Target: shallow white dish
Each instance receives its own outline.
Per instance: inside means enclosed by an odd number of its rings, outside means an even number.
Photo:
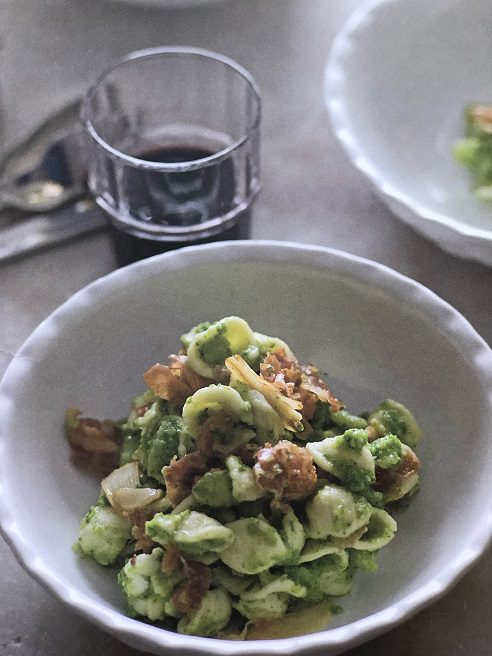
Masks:
[[[327,249],[286,242],[221,242],[172,252],[117,270],[77,293],[39,326],[12,361],[0,386],[0,519],[1,529],[25,569],[69,606],[131,646],[161,654],[290,654],[321,650],[326,655],[339,653],[396,625],[449,589],[485,549],[492,530],[492,502],[489,491],[492,474],[492,352],[466,320],[456,311],[424,287],[377,263]],[[379,555],[380,571],[374,575],[358,574],[352,594],[341,602],[346,611],[324,632],[278,641],[229,642],[174,634],[126,617],[114,572],[82,560],[71,551],[80,518],[98,496],[98,482],[72,467],[61,427],[66,408],[76,404],[89,416],[119,418],[127,413],[130,398],[144,389],[142,372],[178,347],[180,334],[204,318],[215,319],[230,314],[242,315],[255,329],[284,338],[301,360],[319,363],[333,391],[357,412],[391,396],[412,409],[426,434],[418,452],[423,462],[422,487],[405,513],[398,514],[398,537]]]
[[[452,254],[492,265],[492,204],[481,203],[471,193],[469,171],[453,161],[451,150],[455,141],[463,135],[463,109],[466,104],[479,101],[492,104],[492,39],[492,14],[489,0],[433,0],[369,0],[353,13],[334,41],[325,74],[325,97],[335,133],[352,161],[369,179],[394,213],[422,234]]]

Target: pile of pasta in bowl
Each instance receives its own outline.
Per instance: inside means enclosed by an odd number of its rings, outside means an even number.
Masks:
[[[65,429],[75,463],[102,473],[101,495],[82,520],[75,550],[103,566],[114,566],[129,614],[183,634],[234,639],[263,639],[305,634],[326,628],[333,613],[340,612],[339,598],[349,593],[356,570],[377,571],[377,552],[394,538],[397,527],[391,508],[418,489],[420,461],[414,451],[422,434],[410,410],[389,398],[361,416],[352,415],[331,392],[315,365],[300,363],[284,340],[254,332],[245,320],[232,316],[213,323],[203,322],[181,337],[179,353],[170,355],[167,364],[154,364],[143,374],[148,390],[132,400],[129,415],[121,421],[86,419],[76,407],[66,411]]]

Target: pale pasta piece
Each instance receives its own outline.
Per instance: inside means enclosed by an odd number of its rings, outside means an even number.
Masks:
[[[345,553],[343,549],[330,541],[331,540],[321,540],[307,539],[299,557],[297,563],[299,564],[311,562],[329,554],[340,554]]]
[[[177,514],[169,514],[157,513],[151,520],[146,522],[145,527],[146,536],[165,547],[175,545],[183,555],[190,557],[202,556],[211,552],[220,552],[230,547],[234,540],[234,533],[214,519],[201,512],[186,510]]]
[[[184,406],[182,414],[186,433],[193,437],[197,436],[200,425],[208,418],[221,411],[238,421],[251,425],[253,422],[253,417],[250,403],[242,399],[240,394],[236,390],[229,386],[219,384],[209,386],[199,390],[189,397]]]
[[[306,448],[311,455],[317,466],[333,475],[353,491],[362,491],[375,480],[375,466],[374,459],[367,444],[367,438],[365,437],[366,444],[355,447],[350,446],[350,437],[345,437],[352,433],[366,433],[357,429],[352,429],[339,436],[326,438],[322,441],[307,443]]]
[[[342,487],[334,484],[328,484],[316,493],[306,504],[306,514],[308,518],[308,525],[306,529],[307,536],[316,539],[321,539],[330,536],[342,538],[347,537],[368,524],[373,508],[363,497],[354,494]]]
[[[389,543],[394,537],[397,530],[397,523],[388,512],[381,509],[373,509],[366,531],[352,546],[353,549],[368,551],[374,551],[378,550]]]
[[[286,574],[281,575],[265,576],[267,581],[253,586],[241,594],[239,600],[232,605],[243,615],[249,619],[269,618],[278,617],[284,614],[287,608],[289,595],[298,598],[304,598],[307,593],[306,587],[291,580]]]
[[[276,593],[274,592],[260,599],[248,600],[240,599],[231,605],[249,620],[264,619],[273,619],[281,617],[287,612],[289,600],[289,595],[285,593]]]
[[[234,534],[234,540],[230,547],[221,552],[220,558],[222,562],[236,572],[244,574],[255,574],[262,572],[283,561],[289,553],[278,532],[265,520],[259,517],[246,517],[225,525]]]
[[[205,330],[196,334],[193,338],[187,350],[187,365],[197,373],[208,378],[213,378],[215,366],[223,364],[226,358],[243,351],[255,343],[255,338],[251,329],[245,320],[235,316],[230,316],[212,324]]]
[[[274,352],[278,350],[283,350],[288,357],[292,357],[293,355],[291,350],[289,346],[282,340],[278,338],[268,336],[254,331],[254,336],[255,340],[260,352],[260,355],[264,356],[269,352]]]
[[[254,501],[262,497],[266,494],[266,490],[257,483],[253,469],[244,464],[237,456],[228,456],[225,461],[226,466],[232,483],[232,498],[239,503],[247,501]]]
[[[365,446],[358,450],[351,448],[337,440],[338,436],[326,438],[322,441],[306,443],[306,448],[312,456],[315,463],[322,469],[342,479],[340,472],[342,462],[355,467],[366,470],[374,474],[375,468],[374,460],[368,447]]]
[[[288,554],[287,558],[283,562],[283,564],[296,564],[298,560],[305,543],[305,532],[302,524],[292,510],[289,510],[283,517],[281,528],[279,532],[287,548]]]
[[[209,590],[202,600],[198,609],[190,614],[182,617],[179,621],[177,627],[178,633],[208,637],[214,636],[228,624],[232,609],[229,594],[221,587],[211,590]]]
[[[263,443],[267,442],[276,443],[284,434],[284,425],[280,416],[274,409],[262,393],[256,390],[249,389],[245,395],[251,404],[256,435],[256,441]]]

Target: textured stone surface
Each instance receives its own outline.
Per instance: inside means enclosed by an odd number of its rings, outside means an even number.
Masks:
[[[99,0],[0,0],[0,145],[5,150],[57,107],[82,92],[105,65],[130,50],[156,45],[183,44],[208,48],[229,55],[251,71],[262,89],[264,102],[262,152],[264,187],[256,209],[254,232],[255,238],[277,238],[331,246],[379,261],[425,284],[463,313],[487,341],[492,344],[492,269],[451,257],[393,218],[365,181],[349,164],[331,133],[322,98],[323,68],[335,32],[359,0],[231,0],[204,8],[164,11]],[[0,267],[0,374],[30,331],[60,303],[88,282],[115,268],[106,235],[98,234]],[[24,573],[0,537],[0,656],[82,656],[95,654],[129,656],[138,654],[73,614]],[[394,656],[490,656],[492,641],[490,617],[490,591],[492,587],[492,554],[491,549],[448,595],[395,630],[347,653],[353,656],[389,655]]]

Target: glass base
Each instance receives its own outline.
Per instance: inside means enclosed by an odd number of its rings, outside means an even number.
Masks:
[[[118,267],[122,267],[139,260],[182,247],[210,243],[217,241],[230,240],[249,239],[251,235],[251,208],[239,215],[237,222],[231,227],[216,235],[210,237],[180,242],[161,241],[137,237],[123,231],[110,224],[109,228],[112,244]]]

